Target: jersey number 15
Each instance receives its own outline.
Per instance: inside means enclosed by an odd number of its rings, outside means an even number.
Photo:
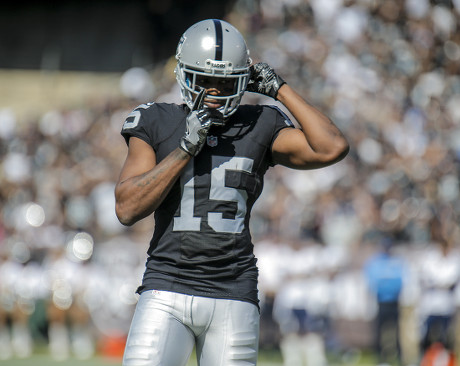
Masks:
[[[222,212],[208,212],[207,217],[208,223],[215,232],[226,233],[241,233],[243,230],[245,217],[247,210],[247,205],[248,193],[243,189],[239,189],[225,186],[225,171],[230,170],[251,173],[253,165],[253,160],[248,158],[240,157],[235,157],[231,158],[220,156],[213,156],[212,160],[211,181],[209,196],[210,200],[233,202],[237,202],[237,211],[234,219],[223,218]],[[181,176],[181,180],[182,196],[180,204],[180,216],[174,218],[173,231],[199,231],[202,218],[194,216],[195,197],[194,172],[193,160],[191,160],[186,169]]]

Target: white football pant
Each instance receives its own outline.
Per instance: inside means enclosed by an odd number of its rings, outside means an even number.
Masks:
[[[123,366],[186,366],[195,345],[198,366],[207,366],[242,365],[246,366],[255,365],[257,361],[259,334],[259,311],[255,305],[247,302],[191,296],[172,292],[154,290],[143,292],[140,296],[132,322],[128,337],[123,360]]]

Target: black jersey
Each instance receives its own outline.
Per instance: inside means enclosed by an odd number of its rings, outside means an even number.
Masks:
[[[262,191],[264,174],[273,163],[271,157],[271,145],[281,129],[293,126],[289,118],[276,107],[256,105],[241,105],[224,126],[212,126],[208,133],[207,142],[200,153],[191,160],[164,200],[154,213],[155,223],[154,233],[150,244],[144,277],[139,292],[148,289],[167,290],[193,295],[241,300],[258,304],[257,283],[257,270],[249,228],[249,219],[252,206]],[[139,106],[128,117],[123,126],[122,133],[128,143],[131,136],[138,137],[152,146],[155,151],[158,162],[179,146],[179,140],[184,135],[186,119],[189,109],[185,105],[150,103]]]

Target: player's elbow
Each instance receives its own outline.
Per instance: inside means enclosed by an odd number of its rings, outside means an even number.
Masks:
[[[136,218],[127,210],[125,209],[124,205],[118,202],[117,202],[115,206],[115,209],[116,215],[120,223],[125,226],[131,226],[136,222]]]
[[[330,147],[328,151],[323,154],[319,154],[322,156],[319,159],[321,166],[328,166],[336,163],[344,159],[349,153],[350,147],[346,139],[342,138],[337,141]]]
[[[334,142],[334,144],[329,145],[328,148],[323,151],[315,151],[315,155],[313,160],[309,160],[309,158],[305,158],[303,162],[299,163],[300,169],[316,169],[329,166],[334,164],[340,161],[345,158],[348,154],[350,149],[348,142],[344,139],[339,140]]]
[[[340,161],[345,158],[348,154],[350,150],[350,147],[348,142],[345,138],[341,138],[340,140],[335,143],[331,158],[331,162],[334,163]]]

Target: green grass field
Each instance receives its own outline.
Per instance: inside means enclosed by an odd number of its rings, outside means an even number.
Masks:
[[[121,358],[112,358],[97,356],[89,360],[79,360],[74,358],[70,358],[64,361],[57,361],[51,358],[48,354],[42,353],[35,353],[32,357],[25,359],[14,358],[7,360],[0,360],[0,365],[3,366],[121,366]],[[329,366],[336,366],[340,365],[351,366],[376,366],[375,358],[370,354],[362,354],[360,357],[356,358],[343,359],[339,361],[329,363]],[[277,351],[260,351],[258,366],[283,366],[281,354]],[[195,355],[192,355],[188,366],[196,366]]]
[[[47,352],[46,347],[38,347],[35,353],[29,358],[23,359],[17,358],[13,358],[6,360],[0,360],[0,366],[78,366],[122,366],[121,358],[112,358],[98,355],[88,360],[81,360],[71,357],[65,360],[61,361],[54,360]],[[280,352],[276,351],[261,351],[259,355],[259,360],[258,365],[263,366],[282,366],[282,358]],[[195,355],[193,353],[187,366],[197,366]]]
[[[79,360],[74,358],[70,358],[64,361],[59,361],[53,360],[50,356],[46,355],[36,354],[29,358],[25,359],[19,359],[15,358],[7,360],[0,360],[0,365],[5,366],[54,366],[52,365],[61,366],[121,366],[121,359],[111,359],[98,356],[88,360]],[[263,366],[282,366],[281,356],[278,354],[273,354],[273,360],[268,360],[266,355],[261,355],[258,365]],[[193,356],[192,356],[188,366],[197,366],[196,361]]]
[[[70,359],[63,361],[58,361],[54,360],[47,355],[33,355],[32,357],[25,359],[19,359],[15,358],[7,360],[0,360],[0,365],[11,366],[54,366],[52,365],[61,366],[117,366],[121,365],[121,360],[112,360],[99,357],[96,357],[90,360],[79,360],[70,358]]]

